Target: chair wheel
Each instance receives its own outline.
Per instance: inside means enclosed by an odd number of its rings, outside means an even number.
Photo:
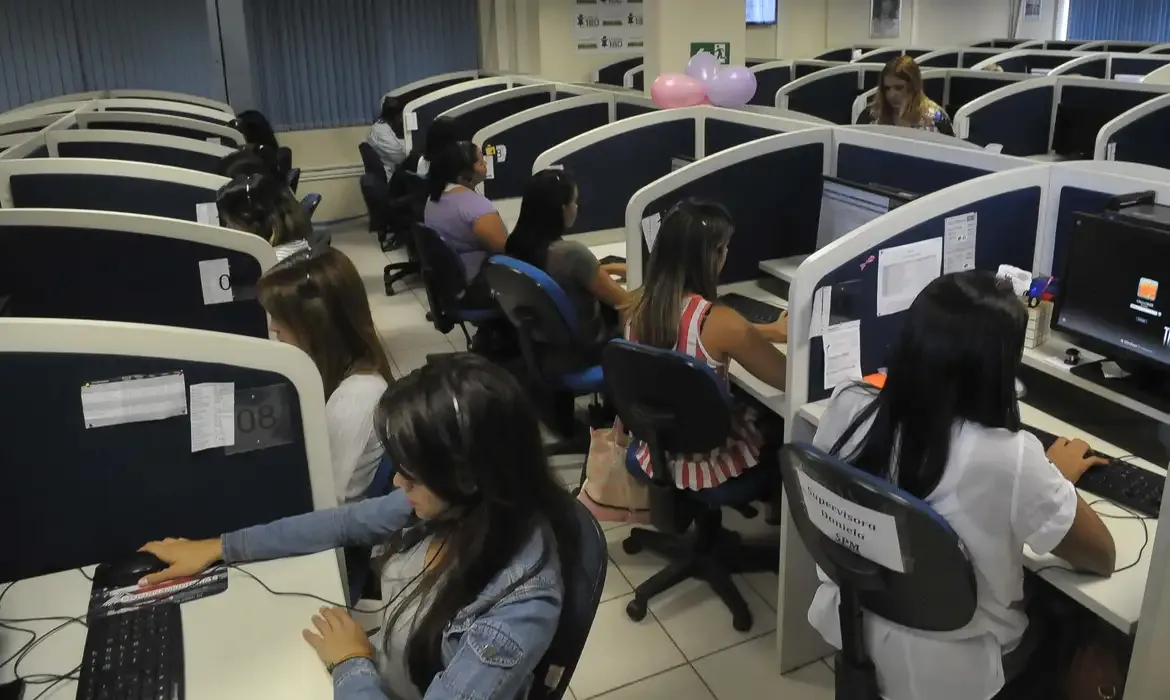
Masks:
[[[641,552],[643,549],[642,543],[636,539],[631,535],[622,541],[622,548],[625,553],[631,555],[635,555]]]
[[[732,624],[734,629],[739,632],[746,632],[750,631],[753,625],[753,619],[750,612],[746,612],[741,615],[733,614]]]
[[[643,620],[647,613],[647,603],[635,597],[634,599],[629,602],[626,608],[626,614],[632,621],[639,622]]]

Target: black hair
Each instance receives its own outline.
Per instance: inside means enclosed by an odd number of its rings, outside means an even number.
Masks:
[[[581,542],[573,498],[552,475],[543,449],[537,412],[517,380],[503,368],[472,353],[459,353],[428,364],[391,385],[379,403],[374,423],[383,447],[403,477],[424,486],[450,505],[450,516],[425,523],[423,527],[442,535],[441,553],[421,577],[418,585],[399,603],[386,624],[390,629],[414,600],[429,599],[429,604],[412,628],[405,653],[411,680],[423,693],[443,667],[441,645],[445,627],[501,574],[539,532],[545,549],[533,569],[511,582],[514,589],[544,567],[556,549],[563,570],[580,559]],[[571,600],[572,577],[562,576],[566,601]]]
[[[404,138],[402,118],[403,108],[401,101],[396,98],[387,96],[383,98],[379,115],[377,120],[390,126],[392,130],[399,139]]]
[[[274,174],[261,172],[248,175],[238,175],[217,192],[216,202],[221,224],[227,227],[252,233],[266,239],[273,246],[311,238],[312,227],[304,210],[289,188],[285,180]]]
[[[574,178],[567,171],[558,169],[546,169],[532,176],[525,186],[520,213],[516,224],[506,243],[505,252],[510,256],[541,268],[545,266],[548,246],[561,239],[566,232],[564,216],[564,208],[572,202],[577,188]]]
[[[724,206],[715,202],[689,198],[678,203],[664,216],[649,259],[642,288],[634,293],[629,312],[631,330],[639,343],[671,350],[676,346],[682,304],[685,294],[696,294],[708,300],[716,299],[722,253],[726,248],[735,229],[730,213]]]
[[[448,185],[458,183],[462,180],[470,181],[473,170],[480,157],[478,145],[467,141],[459,141],[450,144],[438,154],[436,160],[430,162],[427,178],[428,184],[428,195],[431,201],[438,202]]]
[[[244,145],[245,146],[221,158],[218,169],[218,174],[231,179],[241,176],[260,174],[278,175],[280,171],[277,149],[265,146]]]
[[[274,131],[268,119],[260,112],[256,110],[246,110],[238,114],[232,124],[244,137],[247,143],[259,146],[267,146],[275,149],[279,147]]]
[[[904,324],[890,355],[884,387],[840,437],[831,451],[871,474],[882,476],[918,498],[925,498],[936,488],[943,475],[950,451],[952,432],[958,422],[971,422],[990,428],[1019,431],[1020,422],[1014,384],[1022,358],[1028,313],[1007,282],[996,278],[993,272],[975,270],[941,276],[923,288],[906,313]],[[874,422],[853,454],[840,453],[871,418]]]
[[[458,124],[455,118],[449,117],[440,117],[433,120],[426,130],[425,148],[422,155],[431,163],[437,160],[443,152],[453,143],[462,140]]]

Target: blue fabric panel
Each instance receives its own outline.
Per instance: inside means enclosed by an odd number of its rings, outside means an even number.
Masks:
[[[413,143],[420,147],[425,144],[426,134],[429,125],[441,114],[446,111],[476,98],[507,89],[506,84],[495,84],[483,86],[469,87],[454,94],[439,98],[427,103],[416,110],[418,128],[413,134]],[[461,138],[468,139],[474,137],[475,130],[461,129]]]
[[[638,56],[618,61],[599,69],[598,82],[609,85],[621,87],[623,85],[624,75],[630,70],[643,64],[644,60],[642,56]]]
[[[1113,135],[1112,140],[1116,145],[1115,160],[1139,163],[1170,169],[1170,139],[1165,138],[1170,132],[1170,108],[1162,108],[1143,117],[1129,124]]]
[[[1067,32],[1070,38],[1090,40],[1101,39],[1124,41],[1170,42],[1170,5],[1160,0],[1077,0],[1069,4]]]
[[[632,77],[632,89],[639,91],[645,91],[645,73],[643,71],[634,74]]]
[[[1018,56],[1005,59],[998,63],[1005,72],[1014,73],[1028,73],[1030,61],[1030,57]]]
[[[689,119],[649,125],[599,141],[558,161],[575,174],[579,188],[580,216],[575,226],[576,232],[583,232],[624,227],[626,207],[631,197],[641,188],[670,173],[672,155],[694,156],[694,121]]]
[[[968,49],[963,52],[961,68],[969,68],[982,61],[1000,54],[1000,52],[994,51],[981,51]]]
[[[1017,156],[1041,155],[1048,153],[1051,133],[1051,118],[1055,89],[1049,86],[1019,92],[995,101],[971,115],[968,141],[985,147],[988,143],[999,143],[1003,145],[1003,154]]]
[[[49,157],[49,152],[47,146],[40,146],[35,149],[26,157],[31,158],[45,158]]]
[[[90,158],[128,161],[170,166],[214,174],[218,172],[220,161],[219,157],[195,151],[144,144],[138,144],[111,142],[65,142],[58,145],[59,156],[65,158]]]
[[[615,106],[615,115],[618,120],[627,118],[633,116],[649,113],[657,110],[657,108],[638,104],[617,102]]]
[[[796,64],[794,67],[794,75],[792,79],[795,80],[812,74],[831,66],[828,66],[816,64]],[[841,61],[842,64],[848,62],[848,58]]]
[[[1063,187],[1059,195],[1058,216],[1054,234],[1052,266],[1051,273],[1058,276],[1063,274],[1068,243],[1075,226],[1075,212],[1099,213],[1114,195],[1073,187]]]
[[[213,135],[206,131],[168,125],[134,122],[101,121],[93,123],[87,128],[94,129],[106,129],[118,131],[128,131],[163,134],[189,139],[193,139],[204,142]]]
[[[96,174],[23,174],[11,176],[10,182],[14,206],[22,208],[75,209],[142,214],[193,222],[197,221],[195,204],[215,201],[216,193],[212,190],[178,183]]]
[[[923,84],[925,93],[928,97],[939,105],[943,105],[945,101],[946,79],[945,75],[940,77],[933,77],[924,79]]]
[[[1112,63],[1113,77],[1119,74],[1138,75],[1146,75],[1156,69],[1167,65],[1164,61],[1139,58],[1118,57],[1114,57]]]
[[[757,89],[755,94],[749,103],[753,105],[771,107],[775,106],[775,95],[780,88],[792,81],[792,66],[785,65],[756,72]]]
[[[952,53],[945,53],[935,57],[919,61],[921,68],[957,68],[959,63],[960,55],[956,52]]]
[[[776,135],[783,132],[778,130],[726,121],[712,118],[708,118],[705,122],[705,151],[708,156],[735,146],[766,137]]]
[[[473,76],[453,78],[437,82],[413,89],[403,93],[397,98],[401,103],[404,106],[417,99],[442,89],[455,85],[477,79]]]
[[[950,79],[948,100],[945,106],[949,115],[953,118],[961,107],[978,98],[988,93],[1011,84],[1002,80],[972,76],[955,76]]]
[[[569,139],[606,124],[609,120],[608,104],[592,104],[561,111],[534,119],[501,132],[490,140],[489,144],[506,146],[508,155],[506,161],[495,163],[495,178],[484,182],[485,196],[492,200],[502,199],[522,196],[524,187],[532,173],[533,164],[541,153]]]
[[[845,73],[823,77],[793,91],[788,94],[788,109],[816,116],[838,125],[849,125],[852,121],[852,104],[860,92],[857,87],[858,81],[856,73]]]
[[[852,48],[842,48],[828,51],[815,57],[819,60],[836,61],[848,62],[852,57]]]
[[[1088,77],[1105,78],[1105,73],[1108,63],[1104,56],[1101,59],[1092,61],[1078,66],[1068,71],[1067,75],[1079,75]]]
[[[879,268],[875,258],[883,249],[943,236],[946,217],[974,212],[978,214],[979,228],[976,255],[976,268],[995,271],[1001,263],[1028,269],[1032,266],[1041,195],[1039,186],[991,197],[962,206],[901,233],[877,247],[867,250],[822,278],[817,287],[859,280],[873,294],[862,295],[860,312],[861,330],[861,367],[863,376],[886,366],[889,352],[904,323],[905,313],[877,316],[876,295]],[[832,387],[825,389],[823,384],[824,360],[822,343],[814,342],[810,344],[808,384],[808,402],[830,397]]]
[[[758,156],[716,171],[680,187],[650,204],[641,216],[665,213],[679,201],[690,196],[717,201],[728,208],[736,227],[719,283],[729,283],[760,278],[761,273],[758,267],[759,261],[815,252],[820,211],[824,149],[823,144],[809,144]],[[766,197],[760,191],[760,175],[769,172]],[[642,252],[644,262],[649,260],[649,252],[643,239]]]
[[[850,144],[841,144],[838,149],[837,176],[843,179],[862,184],[875,184],[922,196],[988,174],[988,171],[961,165]]]
[[[471,136],[483,128],[528,109],[551,102],[549,92],[542,93],[518,96],[496,102],[465,113],[459,117],[460,127],[463,132]]]
[[[1160,95],[1159,93],[1120,89],[1111,89],[1074,85],[1067,85],[1062,88],[1060,106],[1066,108],[1088,112],[1109,116],[1109,120]]]
[[[866,71],[861,74],[863,86],[861,92],[867,91],[877,87],[880,77],[880,71]]]

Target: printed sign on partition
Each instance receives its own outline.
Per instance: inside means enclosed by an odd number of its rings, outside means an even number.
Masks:
[[[640,51],[644,48],[644,13],[642,0],[575,0],[573,14],[574,28],[578,51],[590,53]]]
[[[898,535],[896,519],[890,515],[867,508],[847,500],[828,489],[798,469],[797,474],[800,485],[802,500],[811,523],[826,536],[864,558],[898,573],[905,573],[905,564]]]

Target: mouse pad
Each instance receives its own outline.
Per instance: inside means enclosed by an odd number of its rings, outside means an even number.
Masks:
[[[89,618],[94,619],[150,607],[164,603],[179,604],[196,600],[226,591],[228,583],[228,567],[220,565],[207,570],[199,575],[177,579],[153,586],[92,587],[89,609]]]

